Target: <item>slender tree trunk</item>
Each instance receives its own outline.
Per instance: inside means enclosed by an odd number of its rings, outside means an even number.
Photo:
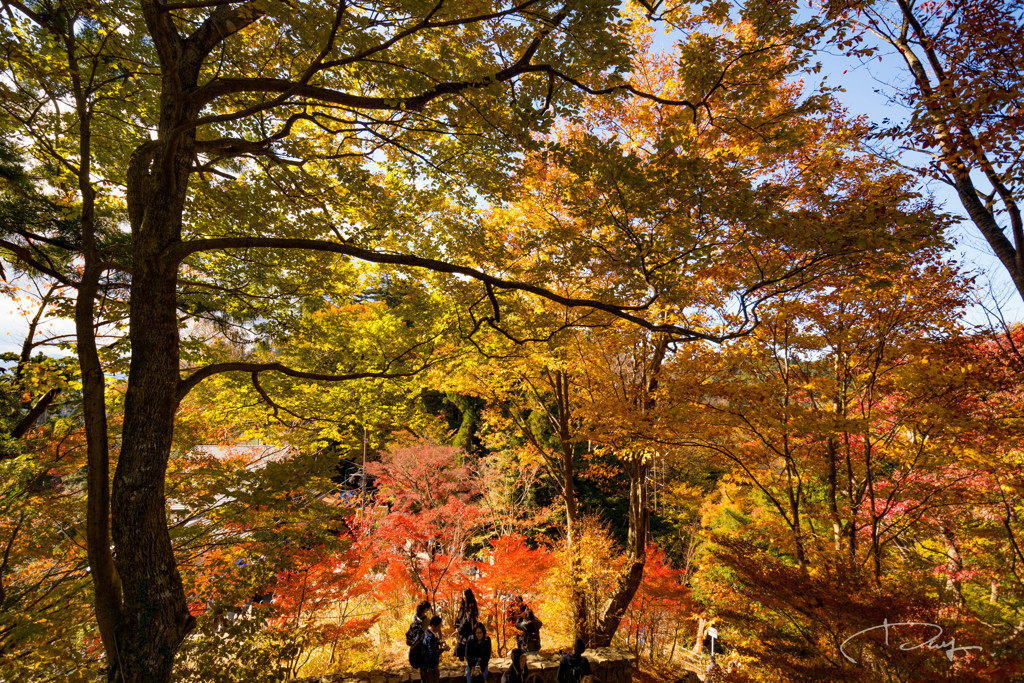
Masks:
[[[651,625],[649,640],[649,657],[652,664],[655,660],[655,640],[657,632],[656,627],[656,622],[652,620]]]
[[[876,498],[874,488],[874,477],[872,459],[872,445],[869,432],[864,432],[863,437],[865,444],[865,473],[868,496],[868,503],[870,519],[870,550],[874,576],[876,584],[880,586],[882,573],[880,540],[878,533],[880,519],[876,509]]]
[[[792,522],[791,527],[793,534],[798,564],[801,571],[806,572],[807,567],[800,513],[800,506],[802,483],[792,454],[789,430],[789,412],[792,401],[792,385],[793,377],[791,360],[789,356],[789,339],[790,327],[788,323],[784,326],[783,335],[783,347],[786,351],[780,361],[780,369],[785,389],[783,404],[783,454],[785,458],[785,470],[787,482],[787,498],[789,505]]]
[[[847,543],[847,549],[849,561],[852,567],[856,562],[857,542],[857,513],[860,501],[855,495],[851,445],[849,439],[849,433],[844,433],[844,441],[846,472],[846,479],[847,497],[849,504],[848,520],[846,525]]]
[[[95,191],[91,182],[91,121],[88,109],[76,77],[75,84],[80,126],[79,187],[82,199],[81,231],[84,263],[75,306],[75,320],[77,351],[82,381],[83,415],[86,439],[87,471],[87,499],[86,530],[87,552],[94,591],[94,604],[98,626],[111,671],[115,668],[120,654],[117,636],[117,626],[121,613],[121,586],[111,550],[109,520],[110,498],[108,426],[106,413],[105,378],[98,352],[95,335],[95,307],[102,271],[97,252],[95,217]],[[74,64],[74,38],[68,36],[68,52]]]
[[[593,644],[598,647],[606,647],[610,645],[625,612],[642,582],[646,559],[646,548],[650,523],[650,513],[648,480],[653,462],[653,455],[641,452],[635,454],[629,462],[630,484],[629,507],[629,523],[627,545],[627,568],[620,576],[611,594],[604,604],[594,633]],[[642,391],[642,410],[645,415],[651,415],[656,405],[655,395],[659,385],[660,373],[671,339],[666,335],[661,335],[655,342],[654,351],[646,375],[642,378],[646,383]]]
[[[798,564],[801,571],[806,572],[807,566],[806,554],[804,544],[800,513],[800,483],[798,482],[795,487],[793,482],[796,478],[795,467],[792,460],[789,456],[787,444],[786,448],[787,460],[786,468],[787,480],[787,498],[790,508],[790,512],[792,520],[791,527],[793,534]]]
[[[972,131],[956,124],[948,112],[943,110],[941,95],[937,94],[929,68],[939,82],[945,77],[939,57],[914,13],[914,3],[898,0],[898,4],[905,20],[905,31],[889,41],[900,53],[913,77],[931,121],[941,150],[941,159],[952,177],[959,198],[967,214],[988,242],[1011,278],[1020,296],[1024,298],[1024,227],[1020,210],[1012,193],[988,162]],[[986,176],[1004,203],[1005,215],[1009,217],[1013,240],[1008,239],[995,214],[982,201],[970,175],[969,156],[973,152]],[[907,34],[907,28],[913,28],[917,42],[921,47],[930,67],[926,67],[914,49],[912,41]],[[958,127],[962,141],[958,142],[956,132]]]
[[[620,576],[610,596],[604,604],[592,638],[594,647],[608,647],[631,601],[642,582],[646,559],[647,534],[649,527],[649,491],[646,480],[650,471],[651,459],[638,453],[630,464],[629,528],[627,546],[627,568]]]
[[[954,535],[952,531],[947,525],[943,525],[942,530],[942,535],[946,544],[947,554],[947,591],[953,593],[956,601],[957,607],[963,609],[966,603],[962,590],[962,583],[958,575],[963,569],[963,561]]]
[[[111,671],[116,668],[120,652],[117,635],[117,627],[121,614],[121,586],[110,547],[109,510],[110,506],[109,457],[105,396],[105,381],[95,342],[93,322],[93,309],[97,288],[98,269],[91,265],[87,257],[76,305],[76,335],[78,342],[78,354],[83,386],[83,408],[86,438],[87,464],[87,502],[86,535],[90,574],[94,589],[94,603],[99,630]]]
[[[839,512],[837,494],[838,490],[837,467],[836,463],[837,451],[835,437],[829,436],[827,443],[826,456],[828,460],[828,497],[829,511],[831,518],[834,550],[838,554],[841,548],[842,524]]]
[[[565,497],[567,520],[567,548],[570,559],[570,573],[572,584],[571,598],[572,602],[573,634],[575,638],[582,638],[585,642],[589,642],[589,612],[586,594],[581,584],[582,570],[582,560],[579,549],[577,510],[577,506],[572,478],[573,474],[571,455],[567,460],[567,471],[565,475]]]
[[[582,568],[578,545],[578,507],[575,495],[574,478],[574,465],[575,445],[572,434],[569,378],[560,370],[553,373],[558,413],[558,431],[561,450],[563,495],[566,510],[567,526],[566,543],[570,560],[571,602],[574,638],[580,638],[589,643],[589,612],[586,594],[581,584]]]
[[[1024,589],[1024,582],[1018,572],[1018,563],[1024,565],[1024,556],[1018,543],[1013,523],[1017,521],[1013,506],[1003,495],[1003,503],[1005,512],[1002,521],[1007,533],[1007,537],[1011,551],[1011,556],[1010,571],[1020,587]]]

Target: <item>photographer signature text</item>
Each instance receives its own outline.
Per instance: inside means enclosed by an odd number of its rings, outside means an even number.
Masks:
[[[942,641],[943,628],[936,624],[921,622],[901,622],[889,623],[886,618],[881,625],[870,627],[858,632],[846,639],[840,646],[841,654],[849,661],[854,664],[859,663],[845,652],[845,646],[851,641],[866,633],[878,630],[883,630],[885,634],[885,644],[890,645],[890,630],[900,627],[926,627],[933,630],[934,634],[929,638],[920,641],[906,640],[900,644],[899,649],[903,651],[909,651],[918,649],[945,650],[946,658],[953,662],[956,653],[972,650],[982,650],[982,646],[957,646],[955,637]]]

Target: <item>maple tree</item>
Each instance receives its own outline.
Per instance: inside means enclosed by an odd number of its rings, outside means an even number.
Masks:
[[[942,266],[930,265],[903,275],[886,289],[874,289],[869,312],[864,306],[864,291],[853,285],[826,295],[782,304],[779,316],[768,320],[758,333],[734,345],[735,360],[725,360],[718,372],[736,378],[719,382],[703,403],[707,416],[690,424],[702,434],[696,440],[737,464],[790,527],[798,563],[805,565],[804,539],[809,532],[801,523],[801,511],[808,494],[805,468],[818,472],[822,448],[828,468],[825,496],[831,513],[833,541],[838,545],[843,537],[851,556],[856,553],[859,521],[841,516],[842,500],[855,518],[862,509],[870,518],[872,556],[879,574],[879,514],[888,514],[895,491],[888,491],[886,503],[879,503],[875,490],[877,459],[915,463],[932,451],[928,429],[917,422],[935,418],[920,407],[931,404],[933,412],[944,411],[940,395],[953,396],[948,385],[929,375],[918,384],[891,384],[917,362],[927,363],[919,337],[956,329],[953,319],[940,317],[957,309],[956,285]],[[725,428],[716,437],[716,422]],[[946,305],[932,308],[944,296]],[[919,297],[912,287],[929,293]],[[910,443],[902,441],[908,428]]]
[[[673,658],[677,645],[680,641],[680,630],[694,612],[694,608],[689,589],[685,584],[685,572],[673,567],[662,550],[650,547],[647,552],[648,559],[643,580],[623,619],[627,645],[638,655],[646,648],[651,661],[662,655],[670,662]],[[670,640],[669,652],[664,654],[665,646]]]
[[[509,652],[515,642],[515,633],[506,616],[516,597],[536,595],[544,586],[546,575],[553,566],[555,559],[550,551],[544,548],[529,548],[524,537],[516,534],[506,534],[491,541],[487,554],[487,559],[477,564],[481,573],[476,582],[476,591],[483,616],[481,620],[488,624],[488,631],[493,640],[497,653]]]
[[[29,316],[27,329],[18,352],[2,354],[6,365],[0,369],[0,396],[2,400],[0,430],[0,677],[34,681],[44,672],[56,673],[71,680],[84,680],[86,672],[99,654],[99,645],[87,625],[90,618],[88,591],[88,563],[82,540],[85,511],[81,494],[84,441],[76,401],[80,385],[73,359],[57,356],[60,338],[43,331],[43,322],[60,300],[58,287],[16,279],[2,287]]]
[[[85,510],[80,496],[83,435],[71,419],[51,420],[19,445],[19,455],[0,461],[0,606],[0,677],[12,680],[38,680],[43,673],[60,675],[71,680],[86,680],[85,675],[98,655],[99,645],[88,625],[91,618],[88,584],[88,564],[81,537]]]
[[[387,514],[378,519],[368,515],[364,520],[363,540],[377,548],[376,557],[384,559],[389,565],[389,570],[405,578],[411,588],[436,606],[441,594],[452,608],[455,602],[452,598],[461,590],[462,576],[470,567],[466,551],[472,535],[480,524],[481,509],[475,499],[480,492],[477,478],[468,466],[457,462],[463,454],[456,448],[419,444],[390,449],[379,462],[368,463],[367,470],[375,478],[379,500],[388,506]]]
[[[708,99],[706,118],[694,117],[644,98],[589,102],[582,118],[559,129],[552,149],[532,160],[521,180],[521,200],[493,214],[489,225],[502,236],[478,257],[500,263],[504,252],[526,253],[522,268],[538,268],[566,291],[650,297],[645,306],[666,318],[684,312],[691,325],[688,331],[624,326],[595,315],[557,318],[535,313],[550,336],[528,335],[527,313],[514,312],[500,320],[470,311],[474,332],[484,329],[498,342],[476,344],[487,361],[478,384],[504,388],[481,394],[497,405],[512,400],[500,419],[515,425],[526,445],[544,462],[563,494],[571,542],[575,511],[573,462],[583,438],[602,445],[619,456],[630,482],[628,569],[603,606],[593,643],[609,644],[642,578],[649,525],[648,477],[662,437],[658,396],[665,361],[687,343],[723,342],[748,336],[760,321],[759,312],[775,298],[798,291],[838,268],[848,273],[873,261],[872,246],[910,255],[936,238],[927,235],[945,224],[917,196],[911,180],[892,166],[846,150],[855,145],[860,124],[850,124],[826,97],[802,99],[799,87],[785,78],[801,65],[789,55],[769,52],[747,68],[759,70],[759,91],[738,99],[725,94]],[[650,37],[638,30],[638,75],[648,90],[679,98],[691,85],[671,60],[650,50]],[[722,26],[740,44],[750,37],[750,23],[742,22]],[[545,344],[532,356],[501,348],[527,340]],[[679,49],[683,56],[696,46],[683,44]],[[578,607],[578,621],[586,624],[587,616]],[[481,297],[479,308],[497,305]]]
[[[1017,637],[1001,615],[1014,608],[1017,598],[997,595],[995,587],[1012,576],[986,568],[985,553],[1011,557],[1015,534],[1008,516],[998,480],[1015,477],[1018,455],[1000,446],[1018,428],[1012,379],[986,336],[967,337],[956,322],[967,284],[927,249],[920,264],[904,264],[880,285],[869,272],[840,286],[824,281],[825,288],[779,303],[758,331],[715,356],[691,360],[686,373],[705,363],[699,379],[670,400],[680,411],[671,427],[682,430],[674,443],[708,449],[729,472],[705,507],[704,524],[712,528],[710,552],[701,559],[696,584],[713,613],[736,628],[722,637],[755,664],[751,680],[767,680],[775,675],[794,680],[869,680],[881,675],[948,676],[1001,677],[1019,666],[1005,648]],[[838,647],[848,637],[884,619],[939,624],[960,641],[969,640],[987,655],[919,658],[880,648],[848,662]]]
[[[700,582],[699,596],[716,604],[721,646],[750,659],[737,678],[741,680],[846,681],[869,681],[888,676],[938,681],[955,675],[970,679],[1000,679],[1012,673],[1018,665],[997,661],[974,650],[955,653],[952,663],[943,653],[913,646],[933,636],[935,629],[892,630],[887,643],[879,624],[909,622],[936,624],[943,628],[943,643],[955,638],[957,644],[975,646],[991,654],[995,641],[981,634],[981,624],[969,615],[944,613],[922,574],[893,575],[879,588],[858,566],[824,559],[808,576],[791,563],[781,560],[763,538],[735,534],[717,540],[699,575],[707,579]],[[874,629],[858,636],[863,629]]]
[[[502,356],[500,363],[472,367],[459,379],[459,385],[480,395],[489,405],[482,415],[491,433],[487,445],[516,454],[524,467],[537,467],[549,478],[560,495],[565,516],[565,539],[570,552],[575,543],[577,521],[579,514],[575,487],[577,458],[583,439],[580,422],[579,391],[571,370],[561,358],[557,343],[548,347],[549,354],[518,354],[521,362],[515,362],[508,356]],[[578,591],[572,601],[573,620],[577,633],[583,634],[587,620],[586,602]],[[569,573],[576,573],[572,564]]]

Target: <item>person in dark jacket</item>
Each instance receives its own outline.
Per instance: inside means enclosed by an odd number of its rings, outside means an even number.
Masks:
[[[518,621],[520,609],[522,602],[522,596],[515,596],[511,603],[507,608],[505,612],[505,623],[509,626],[513,628],[515,627],[515,623]]]
[[[591,668],[588,660],[582,655],[586,648],[584,641],[580,638],[577,638],[574,644],[573,652],[564,654],[560,661],[557,676],[557,683],[581,683],[585,676],[591,676]]]
[[[460,604],[458,615],[455,622],[457,646],[456,653],[460,661],[464,659],[466,643],[473,635],[475,627],[479,622],[479,609],[471,588],[465,588]]]
[[[424,656],[423,665],[420,670],[421,679],[422,683],[440,683],[439,663],[441,655],[448,647],[441,639],[440,631],[441,617],[435,616],[430,619],[428,628],[423,637],[423,643],[426,651]]]
[[[479,669],[483,681],[487,681],[488,673],[488,666],[492,651],[490,638],[486,634],[484,625],[478,622],[474,629],[473,636],[467,640],[465,648],[466,674],[467,683],[473,683],[474,669]]]
[[[431,609],[429,601],[423,600],[417,606],[416,613],[406,635],[407,646],[412,646],[418,636],[423,632],[426,627],[425,621],[427,611]]]
[[[510,654],[511,664],[504,674],[501,679],[501,683],[525,683],[528,673],[526,653],[519,648],[514,648]]]
[[[521,596],[517,597],[519,612],[518,620],[515,625],[517,632],[517,645],[526,652],[537,652],[541,649],[540,630],[542,623],[534,614],[531,608],[523,601]]]

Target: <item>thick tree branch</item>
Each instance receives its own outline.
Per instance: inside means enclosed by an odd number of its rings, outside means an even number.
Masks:
[[[77,286],[77,283],[68,279],[53,268],[43,264],[42,262],[36,259],[34,254],[26,247],[4,240],[0,239],[0,249],[5,249],[9,251],[25,264],[67,286]]]
[[[348,244],[311,239],[236,237],[226,237],[176,243],[164,256],[180,261],[195,252],[253,248],[270,249],[299,249],[342,254],[374,263],[423,268],[434,271],[470,277],[494,288],[527,292],[570,308],[588,308],[605,312],[654,332],[665,332],[682,339],[701,339],[714,342],[721,342],[744,335],[748,330],[739,330],[725,334],[715,335],[676,325],[653,323],[630,312],[647,310],[656,300],[656,296],[639,305],[618,305],[591,299],[564,296],[544,287],[524,282],[499,278],[474,268],[408,254],[377,252]]]
[[[200,55],[205,56],[219,43],[265,16],[265,10],[259,8],[256,2],[246,2],[237,7],[219,6],[186,41],[190,48],[196,50]]]
[[[60,392],[60,388],[53,388],[43,395],[35,404],[32,408],[11,431],[12,438],[20,438],[24,436],[51,404]]]
[[[272,371],[296,378],[324,382],[334,382],[373,378],[399,378],[415,376],[426,368],[428,364],[423,364],[418,368],[405,372],[372,371],[341,374],[332,374],[308,372],[294,369],[277,362],[265,363],[237,361],[212,364],[197,370],[179,383],[178,400],[182,400],[192,389],[204,380],[218,374],[230,372],[247,372],[253,374]]]
[[[141,7],[147,26],[160,60],[161,71],[165,74],[175,74],[180,60],[181,40],[171,15],[164,10],[160,2],[143,1]],[[181,92],[181,80],[176,78],[174,82],[178,90],[177,94],[180,98]]]
[[[232,120],[279,106],[293,97],[309,98],[325,103],[364,109],[398,111],[417,111],[436,98],[470,89],[486,87],[494,82],[504,82],[531,70],[530,63],[542,40],[568,16],[568,11],[564,9],[551,20],[550,24],[533,39],[516,62],[493,75],[483,76],[475,80],[439,83],[432,88],[418,95],[401,98],[366,97],[310,85],[309,81],[318,72],[360,61],[424,29],[482,21],[482,17],[468,17],[448,22],[430,23],[431,16],[442,6],[440,2],[422,21],[381,44],[362,53],[328,63],[323,61],[331,48],[340,23],[342,8],[337,13],[330,37],[322,51],[301,76],[295,79],[247,78],[216,79],[198,89],[192,96],[196,111],[220,96],[241,92],[280,93],[278,97],[267,103],[258,104],[238,112],[205,117],[195,122],[195,126]],[[532,1],[494,16],[501,16],[529,6]]]

